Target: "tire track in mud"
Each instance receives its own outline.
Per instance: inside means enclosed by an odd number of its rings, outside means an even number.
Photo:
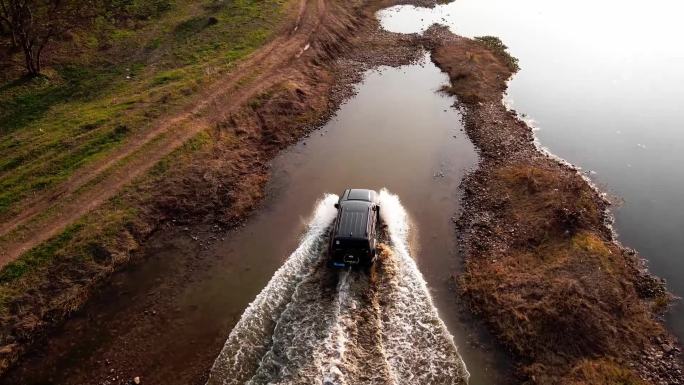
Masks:
[[[207,385],[250,384],[396,385],[411,384],[466,384],[469,375],[453,341],[431,300],[426,284],[408,252],[407,244],[408,224],[407,216],[397,197],[384,190],[380,193],[383,220],[386,224],[391,246],[382,246],[380,259],[370,271],[335,271],[326,266],[327,231],[336,213],[333,205],[338,197],[328,194],[318,205],[308,229],[299,246],[247,309],[233,330],[212,368]]]

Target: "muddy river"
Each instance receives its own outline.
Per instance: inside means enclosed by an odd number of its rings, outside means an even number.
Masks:
[[[150,240],[146,262],[116,276],[114,283],[64,327],[62,331],[8,378],[8,383],[120,383],[138,375],[148,383],[178,384],[203,383],[201,375],[217,357],[211,382],[296,383],[313,380],[328,384],[363,383],[459,383],[467,377],[460,356],[466,361],[472,384],[498,384],[500,358],[462,315],[451,287],[459,264],[453,220],[459,215],[459,183],[467,171],[477,166],[476,152],[464,133],[453,99],[436,91],[449,80],[426,57],[421,63],[395,68],[384,67],[367,72],[356,96],[342,106],[330,122],[275,159],[265,202],[242,228],[229,232],[169,229]],[[326,226],[330,223],[333,197],[325,194],[341,193],[347,187],[383,189],[385,207],[380,212],[391,225],[394,268],[373,284],[371,300],[361,295],[369,286],[368,275],[333,272],[320,265]],[[375,325],[373,330],[357,330],[354,325]],[[367,309],[376,309],[364,316],[374,322],[357,320]]]
[[[614,211],[620,242],[638,250],[647,258],[651,271],[667,280],[669,289],[679,296],[684,296],[684,167],[684,66],[683,24],[684,4],[676,1],[658,0],[652,2],[607,0],[599,2],[584,0],[563,3],[538,0],[459,0],[435,8],[395,7],[382,13],[383,24],[388,30],[407,33],[420,32],[435,22],[448,25],[454,33],[469,37],[491,35],[500,37],[515,57],[519,58],[521,70],[510,82],[507,102],[539,129],[536,134],[542,144],[555,154],[583,168],[594,182],[623,202]],[[680,301],[668,315],[669,324],[680,339],[684,338],[684,306]]]

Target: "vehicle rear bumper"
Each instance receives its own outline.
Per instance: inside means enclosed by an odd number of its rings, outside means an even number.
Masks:
[[[338,269],[361,268],[369,266],[372,264],[372,259],[364,256],[364,257],[354,259],[346,258],[339,258],[341,257],[331,258],[328,262],[328,266],[331,268]]]

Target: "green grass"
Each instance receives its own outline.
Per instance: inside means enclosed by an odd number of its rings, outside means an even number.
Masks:
[[[84,227],[83,222],[70,226],[59,235],[47,242],[33,249],[26,253],[20,258],[5,266],[0,273],[0,285],[7,285],[23,277],[26,273],[36,269],[43,265],[56,255],[58,251],[63,249],[73,239],[75,234]]]
[[[519,60],[511,55],[507,50],[508,48],[498,37],[494,36],[481,36],[473,38],[486,46],[491,50],[505,59],[506,63],[510,70],[514,72],[518,72],[520,68],[519,65]]]
[[[35,282],[45,282],[52,279],[69,279],[68,275],[56,277],[52,275],[54,266],[61,265],[79,270],[96,270],[99,265],[107,266],[110,257],[108,249],[121,241],[122,230],[136,221],[138,211],[128,202],[118,198],[111,201],[105,206],[87,215],[68,227],[61,233],[27,252],[0,270],[0,315],[6,314],[8,310],[8,304],[35,286]]]
[[[136,221],[139,203],[149,198],[134,186],[130,186],[104,206],[85,216],[77,222],[46,242],[32,249],[4,267],[0,272],[0,314],[4,311],[6,302],[18,288],[23,279],[49,265],[61,260],[72,261],[78,260],[87,263],[99,263],[98,260],[108,247],[118,242],[124,228]],[[200,132],[179,148],[161,160],[143,179],[153,184],[165,175],[168,170],[177,167],[198,151],[205,150],[212,142],[211,136],[205,132]],[[136,199],[130,199],[133,195]]]
[[[240,0],[224,1],[206,0],[192,2],[178,1],[156,18],[137,22],[130,26],[99,25],[92,31],[75,36],[73,44],[79,48],[61,47],[71,55],[64,54],[50,65],[44,76],[32,79],[10,79],[0,86],[0,215],[10,212],[18,202],[36,192],[50,188],[64,181],[77,170],[103,157],[124,143],[130,135],[149,128],[157,118],[178,109],[203,87],[233,68],[236,62],[263,44],[270,37],[287,0]]]

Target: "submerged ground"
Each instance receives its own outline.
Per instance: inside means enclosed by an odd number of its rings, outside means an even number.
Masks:
[[[394,2],[340,2],[324,0],[274,3],[273,24],[261,26],[242,21],[262,37],[229,61],[245,58],[215,72],[205,67],[198,72],[209,77],[180,93],[186,96],[173,112],[133,123],[117,126],[118,117],[106,117],[85,129],[112,128],[122,139],[71,168],[57,171],[58,178],[26,195],[11,194],[3,215],[2,350],[3,368],[15,367],[2,380],[8,383],[25,383],[28,378],[43,381],[125,383],[140,375],[151,383],[203,383],[228,331],[237,323],[214,367],[210,381],[221,383],[243,369],[255,383],[312,381],[401,383],[415,377],[417,383],[464,381],[462,362],[413,262],[396,244],[406,242],[405,234],[392,237],[386,259],[377,267],[384,274],[350,277],[315,268],[317,261],[294,254],[269,284],[265,284],[284,254],[271,255],[267,266],[259,262],[263,255],[216,261],[199,251],[234,235],[226,230],[240,225],[262,198],[273,157],[326,120],[352,92],[367,67],[407,64],[422,57],[424,47],[451,82],[442,90],[458,97],[467,133],[481,155],[480,166],[463,181],[463,213],[437,213],[439,225],[417,235],[430,243],[450,242],[438,234],[450,220],[458,223],[460,254],[452,253],[449,246],[437,250],[445,270],[435,278],[450,283],[449,274],[459,271],[457,255],[465,261],[452,297],[459,296],[467,306],[439,306],[440,311],[460,312],[481,319],[516,364],[511,382],[586,384],[682,382],[678,347],[658,317],[669,299],[663,285],[644,269],[638,256],[616,244],[607,225],[606,200],[574,169],[536,149],[530,127],[500,103],[508,81],[518,66],[497,38],[465,39],[435,27],[422,36],[381,32],[373,12]],[[441,165],[426,178],[447,182],[454,203],[460,196],[456,187],[463,169],[450,163],[451,157],[423,162],[410,147],[397,154],[408,161],[395,175],[425,175],[426,167]],[[207,293],[236,306],[228,316],[188,297],[185,286],[202,280],[221,263],[234,275]],[[114,280],[135,291],[105,290],[69,323],[61,322],[92,297],[93,290],[111,281],[111,273],[130,263],[132,257],[140,261],[136,270],[155,272],[157,280],[135,279],[152,276],[123,270]],[[466,159],[474,160],[469,146],[440,147],[416,133],[394,139],[417,148],[462,149]],[[4,138],[16,148],[19,136],[32,132],[39,144],[44,128],[37,124],[32,130],[3,131]],[[21,168],[11,161],[2,177],[9,184],[19,181]],[[266,287],[244,314],[243,289],[257,291]],[[247,344],[241,333],[254,331],[273,344]],[[379,158],[398,147],[368,142]],[[432,343],[400,344],[393,336],[408,335]],[[261,305],[286,308],[256,319]],[[261,12],[256,4],[241,2],[243,15]],[[287,280],[288,265],[309,262]],[[213,329],[187,327],[210,318]],[[362,121],[368,131],[382,126],[382,121]],[[174,343],[183,342],[184,355],[173,355]],[[187,36],[202,36],[205,16],[198,16],[201,28]],[[45,335],[54,344],[36,350]],[[278,287],[294,293],[278,300]],[[349,156],[348,169],[364,167]],[[177,330],[193,331],[182,338],[172,338]],[[420,129],[433,129],[436,122],[425,120]],[[344,176],[345,168],[330,168],[329,173]],[[420,212],[422,204],[410,203],[408,211]],[[160,85],[182,75],[165,74]],[[456,132],[451,139],[463,144],[463,135]],[[243,354],[255,358],[236,366]],[[192,12],[219,12],[208,6]],[[483,361],[481,348],[471,362]],[[295,248],[294,238],[281,251]],[[261,244],[268,244],[268,234],[261,234]],[[109,307],[111,294],[121,297]],[[82,335],[90,339],[84,344],[76,343]],[[416,366],[401,364],[407,356]],[[431,188],[413,182],[415,189]],[[412,254],[422,263],[420,250]],[[445,286],[430,284],[442,293]]]

